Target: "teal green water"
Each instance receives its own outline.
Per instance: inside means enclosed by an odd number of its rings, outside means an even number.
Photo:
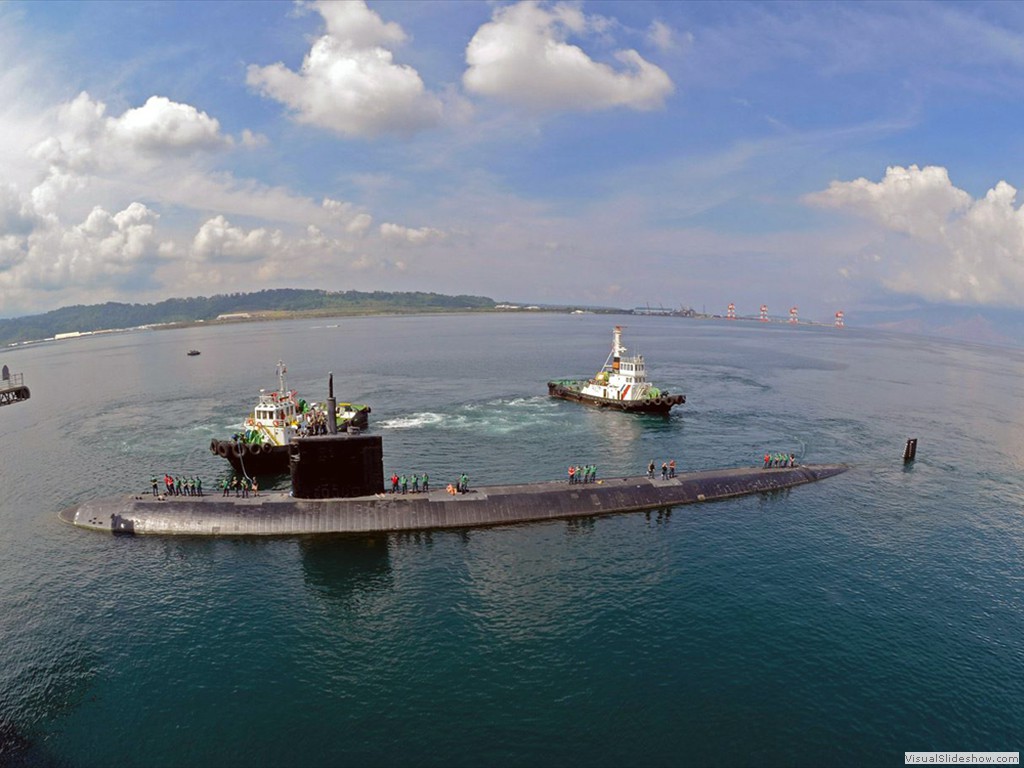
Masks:
[[[1024,742],[1024,482],[1024,352],[845,329],[606,316],[468,315],[298,321],[111,335],[5,351],[0,361],[25,374],[32,400],[1,409],[0,580],[0,764],[51,766],[605,766],[902,764],[904,750],[1019,750]],[[649,462],[676,458],[682,470],[753,464],[767,450],[793,452],[805,462],[851,462],[850,473],[784,493],[581,521],[367,539],[299,537],[266,540],[115,537],[60,524],[57,511],[84,498],[146,488],[152,473],[200,474],[209,485],[228,465],[208,452],[210,437],[230,435],[262,387],[272,388],[279,357],[302,396],[322,398],[332,370],[338,397],[372,405],[371,429],[384,437],[385,471],[428,471],[436,483],[466,471],[474,484],[561,478],[568,463],[596,463],[602,474],[637,474]],[[668,419],[601,412],[545,397],[549,377],[592,375],[605,360],[615,322],[625,323],[625,344],[646,356],[651,380],[689,399]],[[920,438],[918,460],[905,468],[900,456],[906,437]]]

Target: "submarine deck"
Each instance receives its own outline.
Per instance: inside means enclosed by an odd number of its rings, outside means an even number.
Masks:
[[[490,526],[652,509],[784,489],[846,472],[847,464],[829,464],[778,468],[736,468],[683,473],[671,479],[641,477],[603,478],[594,483],[578,484],[556,481],[511,485],[482,486],[454,496],[441,489],[413,494],[382,493],[370,496],[324,499],[297,499],[285,491],[270,491],[246,498],[216,495],[199,497],[177,496],[161,499],[148,493],[87,501],[58,513],[61,520],[80,527],[116,533],[183,535],[287,535],[321,533],[357,534]]]

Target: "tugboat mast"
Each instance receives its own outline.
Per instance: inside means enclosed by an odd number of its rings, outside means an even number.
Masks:
[[[620,369],[620,360],[623,353],[627,350],[621,343],[621,336],[622,326],[616,325],[613,332],[612,367],[613,372],[618,373]]]
[[[283,395],[287,393],[285,381],[286,367],[280,359],[277,365],[277,373],[279,381],[279,394]]]

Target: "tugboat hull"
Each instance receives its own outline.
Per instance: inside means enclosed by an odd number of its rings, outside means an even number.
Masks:
[[[211,452],[227,460],[236,473],[251,477],[261,475],[283,475],[289,472],[289,446],[246,443],[238,441],[212,439],[210,445]]]
[[[579,388],[564,382],[550,381],[548,387],[550,396],[603,408],[627,412],[644,413],[668,414],[673,406],[685,403],[685,395],[679,394],[671,395],[667,394],[641,400],[620,400],[596,396],[584,393]]]

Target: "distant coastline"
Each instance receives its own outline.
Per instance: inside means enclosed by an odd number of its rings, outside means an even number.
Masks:
[[[66,307],[43,314],[0,320],[0,344],[10,348],[31,344],[64,340],[103,334],[148,330],[163,330],[204,325],[257,322],[290,319],[412,314],[501,312],[605,312],[614,314],[629,313],[619,308],[562,307],[500,303],[488,297],[409,292],[334,292],[299,289],[275,289],[257,292],[182,299],[170,299],[154,304],[132,304],[112,303]]]
[[[12,349],[27,345],[105,334],[292,319],[318,319],[372,316],[455,313],[522,313],[543,312],[640,316],[666,316],[707,320],[761,322],[760,316],[699,312],[689,308],[641,307],[631,308],[498,302],[490,297],[413,292],[334,292],[306,289],[271,289],[257,292],[168,300],[153,304],[112,303],[66,307],[37,315],[0,320],[0,345]],[[1000,346],[1020,347],[1019,334],[1024,334],[1024,323],[1018,313],[1003,312],[985,314],[971,308],[924,307],[905,315],[878,312],[859,317],[858,328]],[[771,325],[790,325],[793,317],[767,317]],[[801,318],[796,325],[825,327],[833,324]]]
[[[702,313],[686,307],[675,309],[640,307],[634,309],[577,305],[547,305],[501,302],[482,296],[408,292],[334,292],[306,289],[272,289],[256,292],[167,300],[153,304],[112,303],[66,307],[43,314],[0,320],[0,344],[9,348],[114,333],[173,329],[211,325],[273,321],[277,320],[425,314],[548,312],[580,314],[667,316],[701,319],[726,319],[723,315]],[[735,316],[736,321],[757,321],[759,317]],[[800,325],[824,325],[811,321],[801,320]],[[773,323],[789,322],[784,319],[770,318]]]

